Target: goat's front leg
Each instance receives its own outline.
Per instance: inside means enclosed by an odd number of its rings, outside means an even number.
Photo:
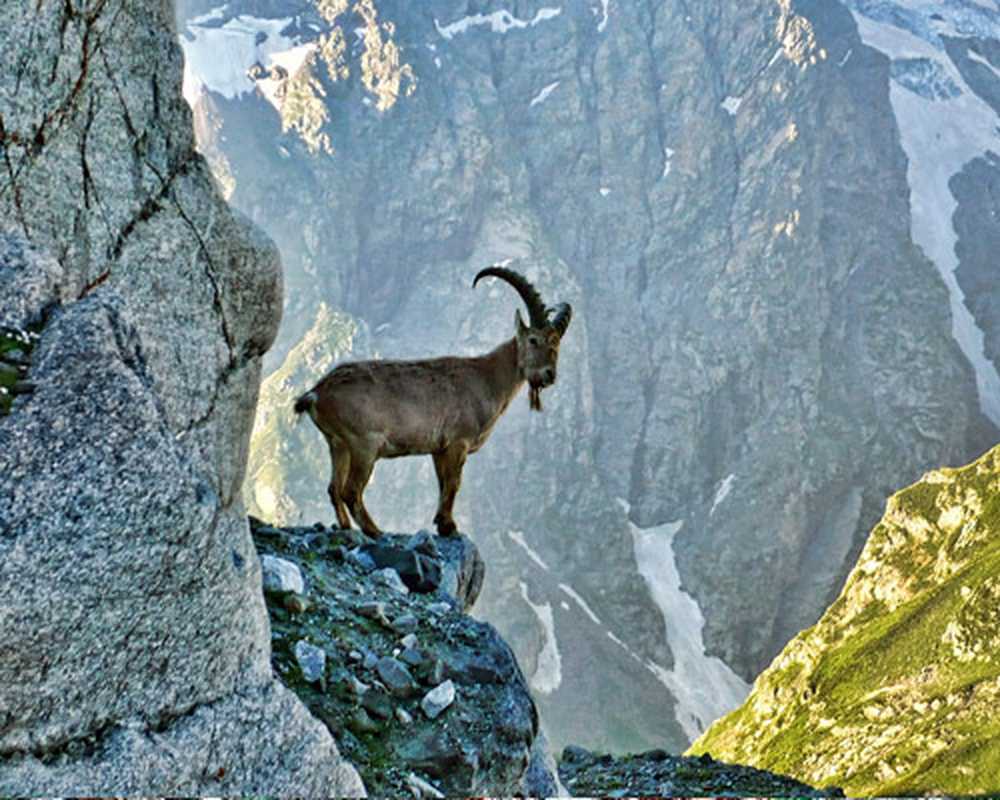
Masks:
[[[467,447],[464,443],[453,445],[443,451],[433,454],[434,464],[438,479],[440,492],[438,509],[434,519],[439,534],[443,536],[452,536],[457,535],[458,531],[452,515],[453,505],[461,483],[461,476],[468,451]]]

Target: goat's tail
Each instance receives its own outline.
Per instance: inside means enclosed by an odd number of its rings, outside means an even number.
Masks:
[[[296,399],[294,406],[294,412],[298,415],[310,411],[313,407],[317,398],[315,392],[309,391]]]

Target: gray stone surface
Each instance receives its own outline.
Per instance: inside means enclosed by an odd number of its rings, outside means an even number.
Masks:
[[[307,796],[364,796],[364,788],[354,768],[341,759],[328,732],[288,689],[275,682],[246,689],[239,689],[214,702],[200,705],[174,720],[166,720],[162,730],[145,730],[136,726],[114,726],[64,748],[61,752],[47,755],[44,763],[33,756],[0,759],[0,792],[13,796],[73,796],[85,788],[96,796],[135,796],[140,790],[160,796],[233,796],[250,794],[285,795],[291,787]]]
[[[283,559],[265,555],[261,557],[262,581],[264,590],[282,593],[291,592],[302,594],[305,589],[304,581],[298,566],[293,563]]]
[[[315,646],[304,640],[301,640],[295,644],[293,651],[303,677],[307,682],[314,683],[321,681],[325,677],[326,655],[324,650]]]
[[[421,702],[421,708],[429,719],[435,719],[447,709],[455,700],[456,692],[454,684],[451,680],[446,680],[425,694]]]
[[[339,757],[333,739],[273,677],[259,563],[250,539],[240,494],[260,372],[260,357],[274,339],[281,313],[281,265],[271,240],[225,205],[193,143],[190,113],[181,96],[181,62],[170,2],[123,0],[86,4],[13,0],[0,6],[0,142],[4,165],[0,186],[0,325],[40,327],[27,379],[36,387],[0,419],[0,793],[13,795],[357,794],[364,791],[356,772]]]
[[[391,656],[384,656],[377,661],[375,668],[379,677],[386,686],[393,694],[404,697],[409,696],[416,688],[416,683],[407,666]]]

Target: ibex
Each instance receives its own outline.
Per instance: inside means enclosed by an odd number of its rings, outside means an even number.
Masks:
[[[327,490],[341,528],[351,528],[349,513],[368,536],[377,537],[381,532],[364,506],[363,494],[377,459],[423,454],[432,455],[439,486],[439,500],[434,522],[440,535],[451,536],[458,532],[452,513],[467,455],[477,451],[485,444],[495,424],[526,381],[529,385],[530,409],[541,411],[540,391],[555,383],[559,345],[571,319],[572,309],[566,302],[548,310],[534,287],[519,272],[493,265],[478,272],[472,286],[489,275],[506,281],[520,294],[529,312],[529,325],[525,325],[519,311],[515,314],[516,336],[486,354],[472,357],[449,357],[409,361],[372,360],[338,365],[294,403],[295,413],[307,412],[326,440],[331,454],[332,476]]]

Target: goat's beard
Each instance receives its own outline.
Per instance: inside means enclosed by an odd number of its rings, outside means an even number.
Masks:
[[[529,383],[529,405],[531,410],[536,411],[541,411],[542,409],[541,396],[540,398],[541,391],[541,387]]]

